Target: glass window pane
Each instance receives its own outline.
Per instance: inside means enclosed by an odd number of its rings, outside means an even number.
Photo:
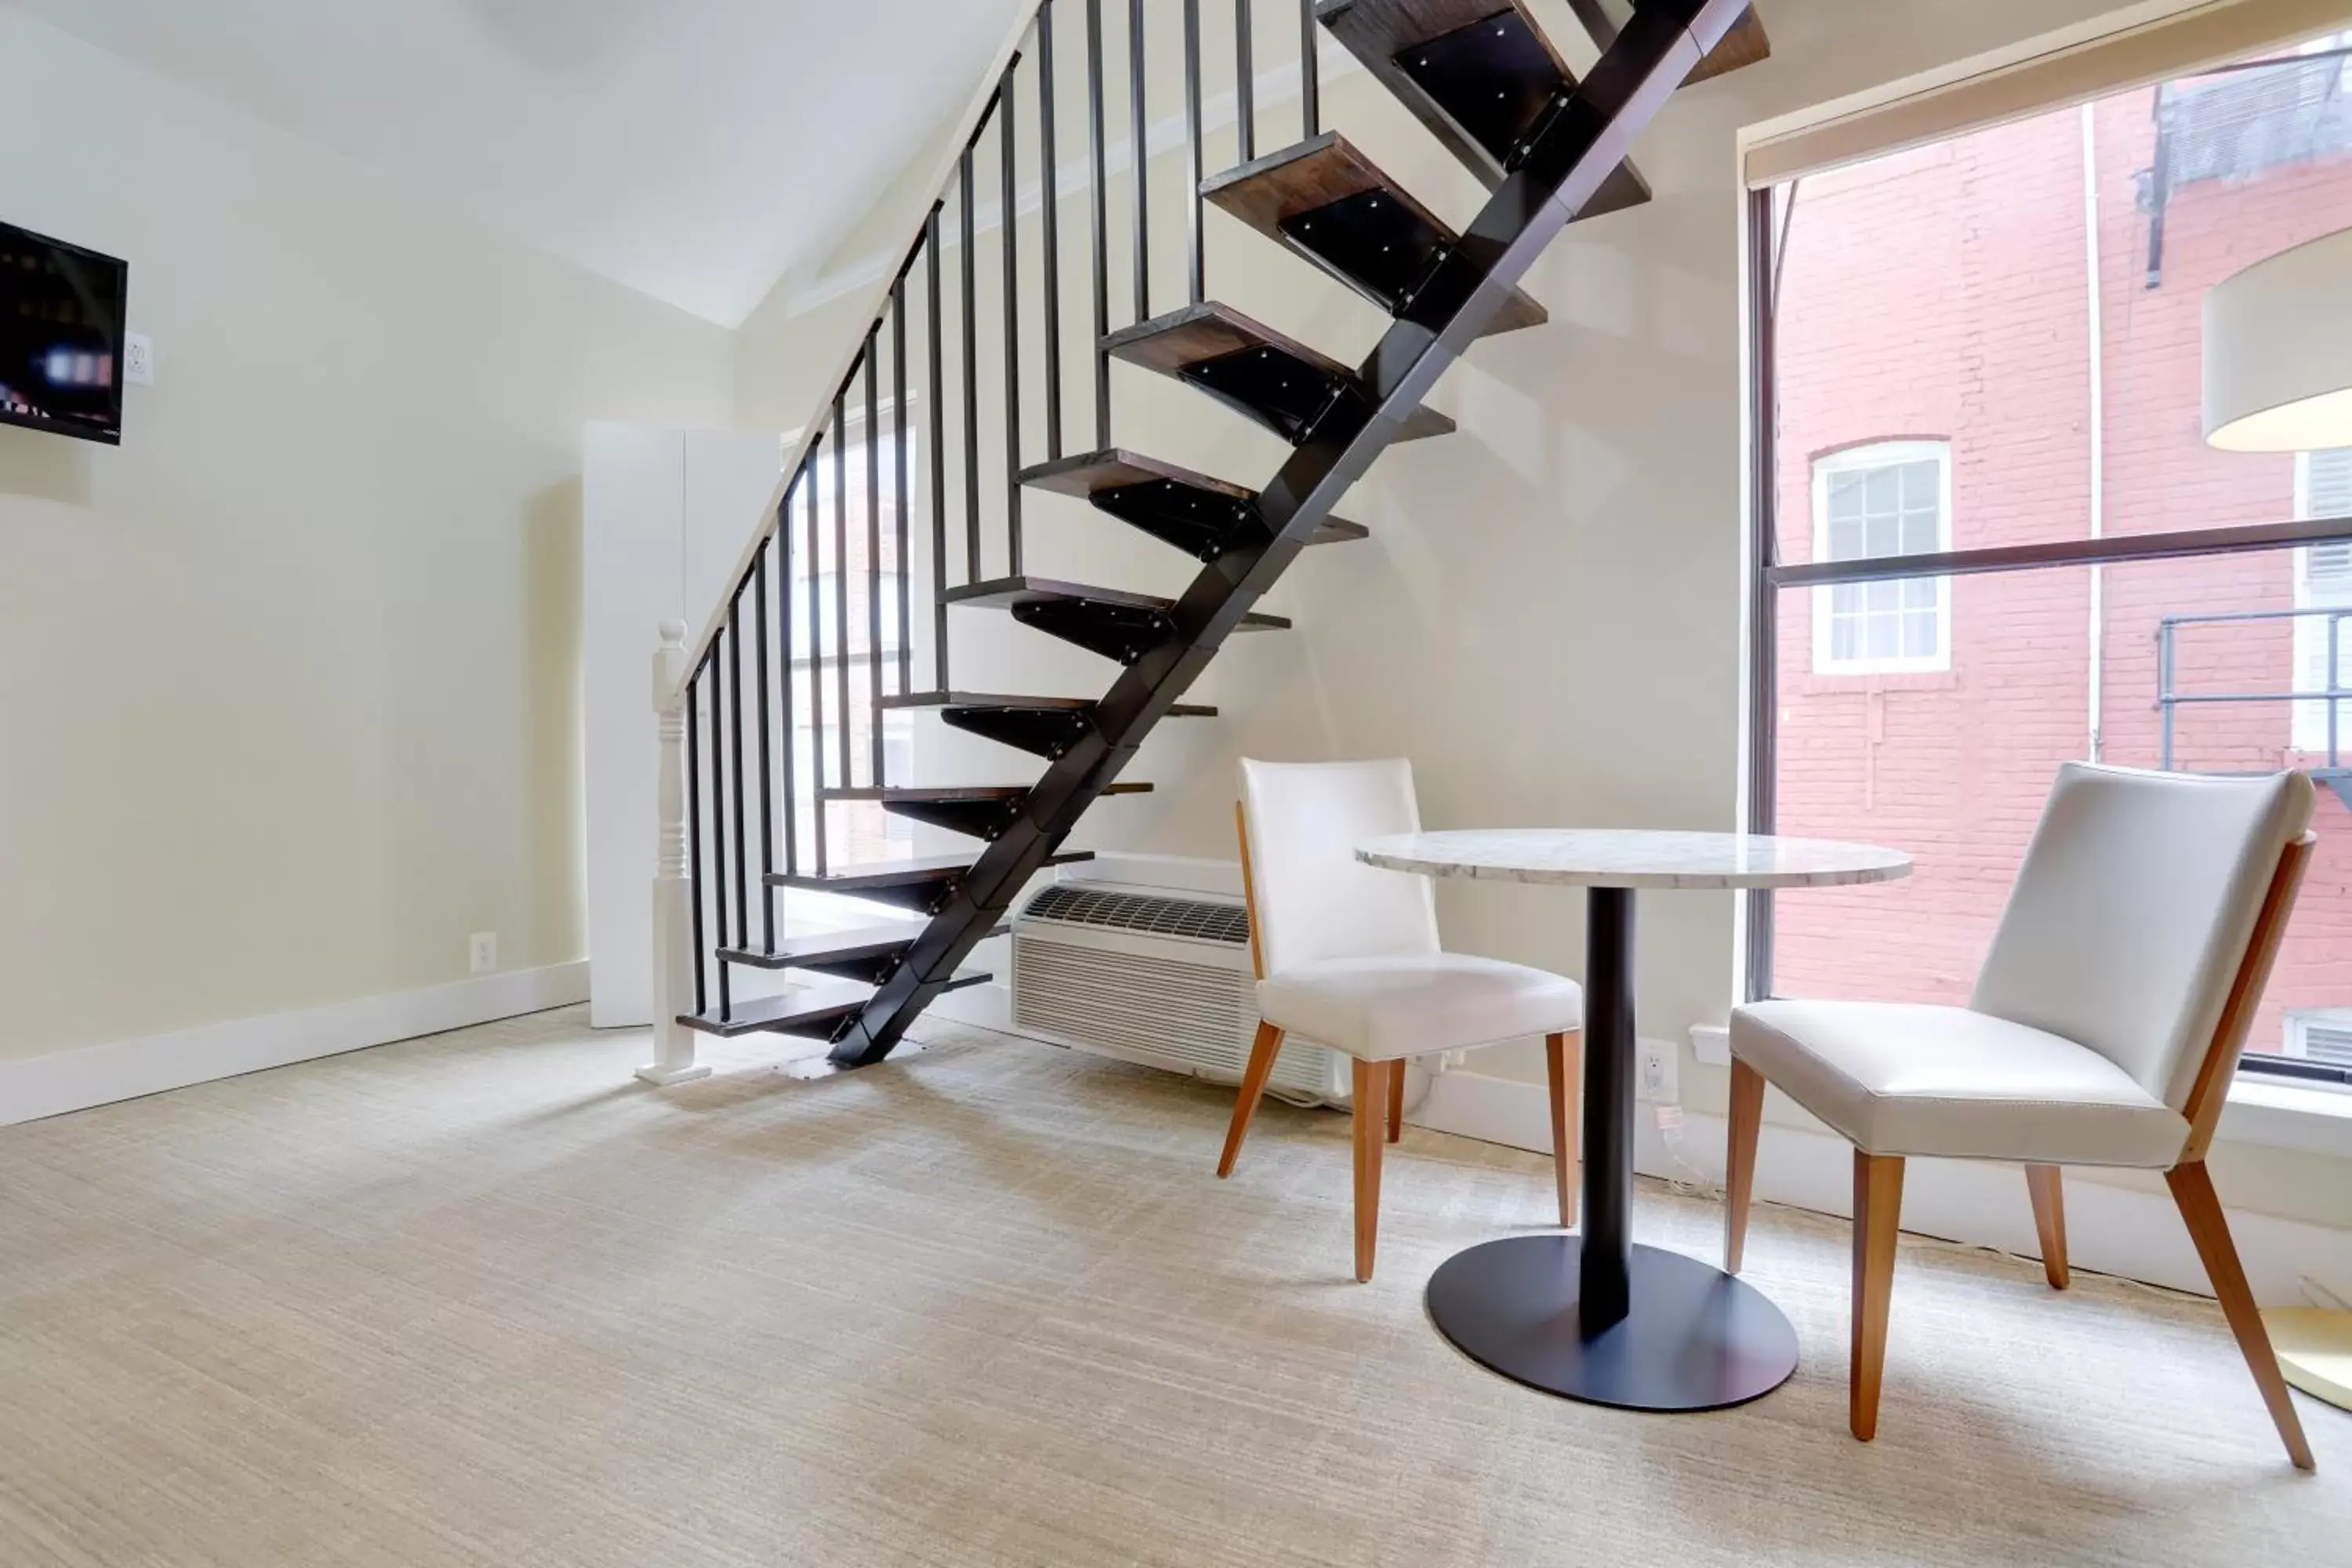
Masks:
[[[1902,584],[1898,581],[1878,581],[1864,584],[1865,603],[1871,611],[1883,614],[1897,611],[1901,605]]]
[[[1906,553],[1930,553],[1941,548],[1939,517],[1937,512],[1931,509],[1906,510],[1903,525],[1903,552]]]
[[[1900,469],[1883,468],[1871,470],[1867,475],[1866,507],[1874,520],[1890,517],[1900,510],[1901,502]]]
[[[1832,517],[1829,531],[1829,560],[1849,560],[1860,558],[1863,553],[1863,530],[1859,517],[1841,520]]]
[[[1782,644],[1777,740],[1779,832],[1892,844],[1915,855],[1915,876],[1877,889],[1821,889],[1775,900],[1773,991],[1781,994],[1964,1003],[2060,762],[2091,756],[2089,571],[2071,566],[1972,578],[1969,644],[1948,682],[1889,689],[1882,732],[1847,688],[1797,679],[1811,651]],[[2271,772],[2291,763],[2325,771],[2324,759],[2296,751],[2307,709],[2324,720],[2326,704],[2284,698],[2296,671],[2294,552],[2283,551],[2107,565],[2102,574],[2100,758],[2108,763],[2214,775]],[[2326,1061],[2352,1041],[2352,815],[2342,797],[2321,787],[2312,825],[2319,842],[2248,1046],[2250,1052]],[[1863,618],[1864,654],[1922,659],[1936,653],[1937,616],[1915,608]],[[2176,704],[2168,727],[2159,688],[2161,639],[2169,639],[2175,691],[2189,695],[2248,693],[2249,700]],[[1871,764],[1823,767],[1823,757],[1859,758],[1867,748]],[[1808,601],[1793,589],[1780,596],[1783,616]],[[1853,639],[1832,635],[1842,658]]]
[[[2294,515],[2299,489],[2292,453],[2220,453],[2202,442],[2198,343],[2205,299],[2220,281],[2255,261],[2352,226],[2352,101],[2342,93],[2342,60],[2281,51],[2266,63],[2113,93],[2088,109],[2066,108],[1805,177],[1782,243],[1774,338],[1782,559],[1812,548],[1811,453],[1853,454],[1872,443],[1947,439],[1953,458],[1949,548],[1969,549],[2050,542],[2080,534],[2091,507],[2092,432],[2081,408],[2093,335],[2084,331],[2086,268],[2095,264],[2105,310],[2097,339],[2105,392],[2104,526],[2111,535],[2285,521]],[[1933,463],[1906,461],[1884,482],[1901,490],[1905,549],[1921,549],[1908,514],[1943,487]],[[2095,202],[2093,227],[2084,226],[2085,188]],[[1872,511],[1897,510],[1874,491]]]
[[[1863,510],[1864,496],[1863,473],[1849,470],[1832,473],[1829,479],[1829,498],[1830,514],[1832,519],[1859,519]]]
[[[1851,616],[1835,617],[1831,626],[1831,658],[1842,661],[1849,661],[1858,657],[1857,631],[1860,622]]]
[[[1933,610],[1938,603],[1938,579],[1923,577],[1902,580],[1902,604],[1907,609],[1921,609]]]
[[[1933,513],[1940,505],[1939,465],[1931,459],[1906,464],[1902,470],[1902,497],[1905,509],[1913,511],[1925,510]]]

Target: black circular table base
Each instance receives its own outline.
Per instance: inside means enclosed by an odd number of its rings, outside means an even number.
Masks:
[[[1506,1238],[1472,1247],[1448,1259],[1432,1277],[1425,1298],[1430,1316],[1443,1334],[1472,1359],[1522,1384],[1586,1403],[1658,1412],[1706,1411],[1740,1405],[1772,1391],[1790,1376],[1797,1363],[1798,1343],[1790,1322],[1764,1295],[1737,1278],[1685,1255],[1638,1245],[1632,1247],[1630,1311],[1621,1321],[1588,1339],[1577,1315],[1581,1237],[1547,1233]]]

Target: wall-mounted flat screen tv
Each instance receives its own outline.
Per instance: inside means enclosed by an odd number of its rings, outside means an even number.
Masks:
[[[0,422],[114,445],[121,440],[128,265],[118,259],[0,222]]]

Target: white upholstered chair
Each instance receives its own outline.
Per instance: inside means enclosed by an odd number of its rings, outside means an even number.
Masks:
[[[1367,866],[1354,858],[1354,846],[1370,837],[1420,830],[1410,763],[1395,760],[1297,765],[1243,760],[1238,819],[1261,1020],[1217,1171],[1229,1176],[1284,1039],[1291,1032],[1349,1055],[1352,1060],[1356,1279],[1369,1281],[1373,1270],[1383,1144],[1401,1134],[1404,1058],[1540,1035],[1546,1037],[1560,1221],[1572,1226],[1577,1174],[1571,1116],[1580,1064],[1581,991],[1572,980],[1510,963],[1442,952],[1429,879]]]
[[[1779,999],[1734,1009],[1729,1030],[1733,1066],[1726,1268],[1738,1270],[1768,1080],[1854,1144],[1855,1233],[1850,1423],[1858,1439],[1874,1436],[1906,1155],[2023,1163],[2050,1284],[2067,1284],[2060,1166],[2101,1165],[2162,1170],[2294,1464],[2311,1469],[2313,1458],[2259,1316],[2204,1160],[2311,849],[2312,783],[2300,773],[2256,778],[2197,777],[2071,763],[2062,767],[1968,1006]]]

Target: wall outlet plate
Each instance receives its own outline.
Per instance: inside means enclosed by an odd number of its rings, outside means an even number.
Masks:
[[[485,974],[496,971],[498,964],[498,936],[495,931],[473,933],[469,939],[469,971],[475,974]]]
[[[1644,1037],[1637,1039],[1635,1056],[1637,1100],[1664,1105],[1679,1104],[1678,1079],[1679,1049],[1673,1042]]]
[[[128,384],[152,385],[154,381],[154,352],[152,341],[147,335],[133,332],[124,335],[124,379]]]
[[[1689,1034],[1695,1056],[1699,1064],[1727,1068],[1731,1062],[1727,1026],[1719,1025],[1700,1025],[1690,1027]]]

